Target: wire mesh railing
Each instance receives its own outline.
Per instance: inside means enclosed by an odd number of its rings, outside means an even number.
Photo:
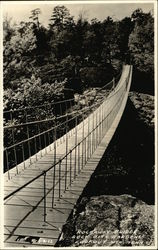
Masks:
[[[43,201],[43,219],[45,223],[47,219],[47,195],[51,192],[51,205],[54,209],[56,199],[61,199],[63,192],[65,192],[72,183],[94,153],[96,149],[114,121],[116,116],[118,113],[122,104],[124,97],[128,90],[127,88],[130,81],[132,72],[131,68],[129,68],[129,71],[123,83],[118,86],[117,90],[114,90],[109,97],[104,99],[100,106],[89,115],[86,118],[84,111],[82,114],[82,123],[79,118],[79,114],[74,117],[75,121],[75,127],[69,131],[66,125],[66,135],[61,139],[65,140],[65,152],[63,156],[58,155],[57,148],[57,140],[54,140],[54,142],[51,146],[53,147],[53,156],[54,156],[52,164],[49,168],[45,170],[40,173],[34,178],[25,183],[20,187],[5,196],[4,201],[21,190],[30,186],[33,182],[41,180],[43,184],[43,194],[37,206]],[[75,140],[73,146],[68,145],[72,135]],[[51,172],[51,184],[48,185],[48,180]],[[54,135],[56,135],[56,131],[54,130]]]

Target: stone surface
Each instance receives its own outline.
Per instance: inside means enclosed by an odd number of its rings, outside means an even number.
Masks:
[[[63,228],[63,232],[58,242],[57,246],[80,246],[84,247],[95,246],[149,246],[154,245],[154,205],[148,205],[144,202],[130,195],[124,195],[115,196],[109,195],[102,195],[97,197],[93,197],[89,198],[83,197],[74,210],[72,214],[67,223]]]

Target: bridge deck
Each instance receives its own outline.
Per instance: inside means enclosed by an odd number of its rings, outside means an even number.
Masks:
[[[106,149],[117,127],[125,107],[128,95],[128,89],[114,120],[108,120],[109,126],[107,125],[104,137],[90,158],[86,161],[86,154],[88,155],[89,150],[88,146],[90,145],[88,139],[80,149],[76,151],[72,151],[71,160],[69,158],[62,160],[61,168],[58,166],[56,173],[54,196],[54,203],[52,209],[52,186],[54,175],[54,168],[47,172],[46,179],[46,192],[48,192],[46,198],[46,219],[44,222],[44,211],[43,207],[45,201],[43,200],[44,180],[43,176],[42,176],[16,193],[6,200],[4,205],[5,213],[4,223],[5,227],[4,242],[5,247],[40,246],[54,246],[61,232],[62,227],[65,223],[73,208],[89,180],[92,173],[93,173]],[[43,150],[43,154],[47,149],[47,154],[41,157],[40,151],[38,155],[38,161],[34,161],[36,156],[32,157],[32,164],[30,165],[28,160],[24,169],[22,164],[18,166],[20,170],[17,175],[15,168],[10,173],[12,178],[9,181],[6,172],[4,182],[4,194],[5,196],[12,192],[22,185],[26,183],[44,170],[46,170],[53,165],[54,159],[54,143]],[[89,128],[93,127],[93,123],[98,123],[96,115],[92,114],[87,118],[75,128],[70,131],[56,142],[56,158],[58,159],[65,154],[66,144],[68,140],[67,151],[74,147],[75,143],[75,132],[77,128],[77,142],[82,141],[83,135],[83,124],[84,126],[84,136],[88,135]],[[112,99],[108,99],[105,106],[108,111],[112,105]],[[121,79],[122,83],[127,75],[128,70],[124,70]],[[98,133],[95,138],[90,139],[95,141],[100,134]],[[77,177],[73,180],[71,180],[71,175]],[[65,167],[67,166],[66,178],[65,175]],[[85,161],[86,164],[81,164],[81,161]],[[59,185],[59,179],[61,180]]]

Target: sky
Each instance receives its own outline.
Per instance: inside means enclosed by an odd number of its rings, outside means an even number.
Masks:
[[[107,3],[102,3],[94,2],[88,3],[82,2],[84,3],[78,3],[74,1],[68,2],[70,3],[58,1],[50,3],[46,3],[46,1],[42,1],[44,2],[39,2],[35,4],[35,2],[24,2],[18,3],[20,2],[3,2],[2,8],[3,12],[3,16],[8,15],[8,17],[12,17],[12,21],[18,23],[21,21],[29,21],[29,17],[32,9],[39,8],[41,9],[41,14],[39,18],[40,22],[46,27],[47,27],[52,12],[54,7],[58,5],[63,5],[69,9],[71,15],[75,17],[74,18],[76,21],[80,13],[83,13],[86,18],[90,21],[91,19],[96,18],[101,21],[107,18],[107,16],[110,16],[115,20],[119,19],[120,20],[127,16],[131,16],[132,12],[138,8],[141,8],[144,12],[148,12],[153,10],[154,8],[153,3],[142,3],[138,2],[132,3],[119,3],[115,2]]]

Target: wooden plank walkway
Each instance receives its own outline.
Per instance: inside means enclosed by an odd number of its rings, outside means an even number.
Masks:
[[[84,145],[84,150],[77,150],[75,157],[75,151],[72,151],[71,160],[68,157],[67,162],[66,191],[65,188],[65,173],[66,159],[62,161],[61,172],[56,171],[56,178],[54,194],[54,205],[52,209],[52,184],[54,173],[53,168],[46,174],[46,190],[48,193],[46,197],[46,219],[44,222],[44,212],[43,187],[44,178],[42,176],[9,198],[5,200],[4,207],[4,247],[29,247],[54,246],[61,232],[62,228],[86,185],[102,157],[117,127],[126,104],[130,84],[129,84],[118,113],[116,109],[116,116],[113,121],[113,117],[109,117],[108,123],[105,128],[104,136],[100,143],[91,157],[82,168],[80,160],[84,161],[89,149],[89,143],[88,139]],[[43,156],[40,158],[41,152],[38,153],[38,162],[33,155],[31,164],[28,159],[24,168],[23,164],[18,165],[20,173],[16,174],[16,169],[11,170],[10,173],[12,178],[8,181],[8,175],[4,173],[4,196],[8,195],[22,185],[26,183],[43,171],[46,170],[53,165],[54,157],[54,143],[42,151]],[[84,126],[84,137],[88,134],[89,129],[93,127],[93,122],[97,124],[96,114],[98,110],[96,111],[83,121],[78,126],[56,141],[57,148],[56,149],[58,159],[65,154],[66,145],[66,135],[68,139],[68,151],[75,146],[75,129],[77,129],[77,140],[82,142],[83,134],[83,124]],[[109,98],[105,106],[108,111],[113,104],[113,100]],[[128,75],[128,69],[123,72],[121,79],[122,83]],[[76,177],[73,181],[69,176],[72,175]],[[131,83],[131,75],[129,81]],[[96,136],[93,140],[97,140]],[[46,155],[43,154],[47,151]]]

